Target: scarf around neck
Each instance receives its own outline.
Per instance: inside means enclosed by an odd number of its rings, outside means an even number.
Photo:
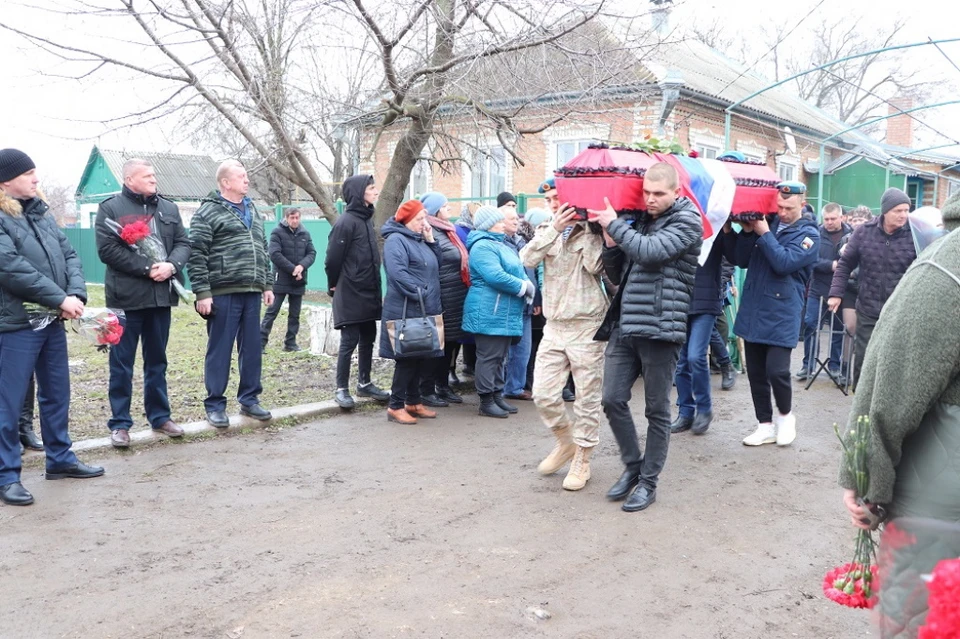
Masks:
[[[461,278],[466,286],[470,286],[470,282],[468,252],[465,246],[459,237],[452,223],[440,219],[434,216],[428,216],[426,221],[434,228],[443,231],[448,237],[453,245],[457,247],[460,252],[461,258],[461,266],[460,270]]]

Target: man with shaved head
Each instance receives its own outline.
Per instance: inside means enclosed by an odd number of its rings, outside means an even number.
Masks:
[[[238,393],[241,414],[262,421],[271,420],[272,414],[260,406],[262,355],[260,340],[260,321],[261,301],[268,306],[275,300],[269,281],[270,265],[262,218],[248,195],[249,181],[245,168],[237,160],[227,160],[220,165],[216,175],[218,188],[204,199],[191,224],[192,252],[188,266],[193,291],[196,295],[196,311],[207,320],[208,343],[205,360],[204,375],[207,396],[204,402],[208,422],[214,427],[225,428],[230,425],[225,394],[228,384],[234,343],[238,351],[240,379]]]
[[[167,363],[166,350],[171,322],[171,307],[178,304],[178,296],[173,287],[173,278],[183,281],[183,272],[190,254],[190,243],[177,207],[174,203],[158,195],[158,184],[153,165],[142,159],[130,159],[123,166],[123,186],[120,193],[105,200],[100,204],[95,224],[98,255],[106,266],[105,289],[107,307],[124,310],[125,317],[120,320],[125,329],[120,342],[110,350],[109,400],[112,415],[107,424],[114,447],[125,448],[130,442],[128,430],[134,425],[130,411],[133,372],[138,346],[142,344],[144,409],[150,426],[157,432],[172,437],[182,437],[183,431],[172,419],[167,390],[166,373]],[[138,221],[147,223],[154,237],[163,247],[167,257],[162,261],[153,260],[129,245],[118,234],[119,229]]]
[[[588,211],[588,219],[598,222],[604,230],[605,248],[602,256],[607,275],[620,286],[595,340],[606,340],[602,404],[619,446],[625,471],[607,494],[608,500],[625,500],[622,509],[628,512],[641,511],[655,502],[658,478],[667,458],[671,420],[670,393],[680,350],[687,337],[686,323],[701,246],[703,229],[701,214],[690,199],[680,196],[679,174],[670,164],[656,163],[646,171],[643,181],[644,210],[627,212],[619,216],[607,199],[605,210]],[[648,424],[644,452],[641,451],[629,402],[634,384],[640,375],[644,377],[645,413]]]

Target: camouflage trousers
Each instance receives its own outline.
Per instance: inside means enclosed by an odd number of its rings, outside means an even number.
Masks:
[[[599,438],[603,376],[604,343],[592,340],[600,322],[546,322],[536,358],[532,393],[537,410],[545,425],[552,429],[571,425],[574,443],[583,447],[595,447],[599,442]],[[576,386],[576,399],[574,403],[572,419],[562,398],[562,391],[571,372]]]

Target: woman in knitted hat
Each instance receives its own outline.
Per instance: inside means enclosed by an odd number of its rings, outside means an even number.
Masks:
[[[912,202],[905,192],[896,188],[888,188],[881,197],[881,215],[865,223],[854,231],[835,268],[828,303],[831,312],[838,312],[851,272],[859,266],[859,285],[856,302],[857,324],[855,339],[854,386],[859,378],[860,368],[874,327],[885,303],[916,256],[912,234],[907,223]]]
[[[503,418],[518,410],[503,400],[504,376],[504,365],[512,340],[522,335],[524,304],[532,304],[535,288],[528,279],[518,254],[505,244],[504,213],[493,207],[485,206],[478,209],[473,217],[474,229],[467,238],[471,285],[467,295],[464,309],[463,330],[475,334],[477,357],[475,383],[481,402],[479,413],[485,416]]]
[[[459,341],[463,335],[461,328],[464,304],[470,280],[469,273],[468,252],[451,221],[451,208],[445,196],[435,191],[422,196],[420,200],[427,212],[426,222],[433,230],[440,257],[439,266],[440,293],[442,302],[445,338],[444,356],[428,363],[421,384],[421,394],[423,403],[428,406],[445,407],[452,403],[462,403],[462,399],[449,385],[448,372],[456,358],[460,345]]]
[[[380,356],[396,360],[395,369],[387,413],[389,421],[405,424],[417,424],[417,418],[435,418],[437,414],[423,405],[420,388],[421,378],[428,373],[428,363],[444,354],[442,349],[417,357],[398,357],[393,348],[388,332],[388,321],[411,317],[440,315],[442,311],[438,265],[440,254],[431,227],[426,221],[427,214],[424,205],[415,199],[401,204],[395,215],[384,224],[380,233],[384,236],[383,263],[387,278],[387,289],[383,304],[380,338]]]

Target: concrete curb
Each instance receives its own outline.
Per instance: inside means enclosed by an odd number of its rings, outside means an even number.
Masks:
[[[292,418],[299,422],[308,421],[315,418],[336,414],[346,413],[333,400],[280,408],[271,410],[272,418],[266,421],[259,421],[239,414],[230,417],[230,427],[222,429],[215,428],[205,420],[180,425],[184,431],[184,438],[208,432],[228,432],[236,427],[248,426],[263,427]],[[88,439],[74,442],[72,450],[77,453],[87,451],[112,449],[110,436],[100,438]],[[169,438],[165,435],[159,434],[150,429],[130,432],[131,445],[164,441]],[[376,404],[371,398],[354,398],[358,407],[368,404]],[[39,457],[44,453],[37,451],[24,457],[34,456]]]

